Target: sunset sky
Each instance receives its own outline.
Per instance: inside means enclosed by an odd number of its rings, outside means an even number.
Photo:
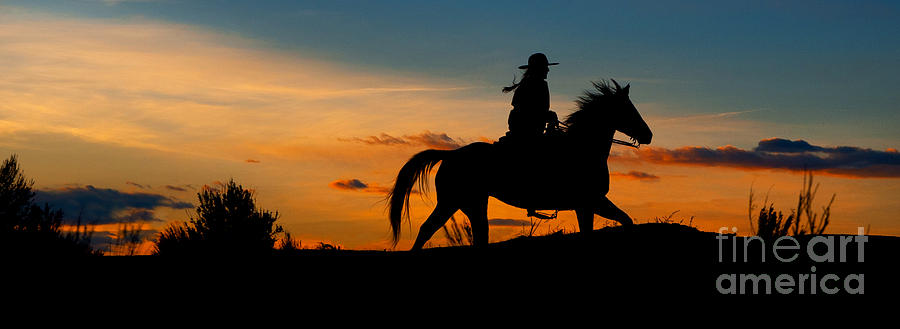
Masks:
[[[259,206],[281,213],[280,222],[307,247],[322,241],[352,249],[389,249],[390,232],[383,198],[402,164],[412,155],[427,148],[451,149],[471,142],[495,140],[505,133],[511,95],[499,91],[521,75],[521,66],[533,52],[544,52],[555,65],[549,74],[552,108],[563,117],[574,109],[573,101],[593,80],[613,78],[631,84],[631,98],[654,133],[653,143],[637,151],[614,145],[609,198],[640,223],[671,214],[704,230],[735,226],[743,233],[749,233],[748,198],[751,187],[761,199],[767,192],[776,209],[789,213],[796,203],[803,166],[814,169],[820,189],[814,206],[819,209],[836,193],[828,233],[855,233],[857,226],[869,226],[871,234],[900,235],[900,91],[900,5],[895,1],[707,1],[584,1],[558,2],[502,1],[370,1],[31,1],[0,1],[0,158],[16,153],[27,177],[34,179],[39,198],[75,215],[80,211],[94,220],[101,235],[123,222],[142,223],[149,233],[190,217],[199,188],[232,179],[255,192]],[[490,200],[491,242],[521,234],[525,211]],[[408,248],[418,226],[434,205],[412,197],[412,230],[405,223],[400,249]],[[564,213],[541,230],[576,230],[574,213]],[[598,216],[595,227],[608,224]]]

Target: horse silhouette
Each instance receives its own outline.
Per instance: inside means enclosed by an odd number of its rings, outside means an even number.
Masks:
[[[653,134],[628,96],[630,85],[622,87],[613,79],[611,86],[607,81],[592,82],[593,90],[588,90],[575,101],[579,108],[564,120],[564,130],[554,135],[533,139],[492,143],[476,142],[454,150],[425,150],[413,156],[400,170],[392,190],[389,194],[389,214],[394,247],[399,240],[402,218],[409,218],[409,198],[417,182],[421,193],[427,193],[429,172],[441,161],[441,165],[435,175],[436,207],[422,225],[412,249],[419,250],[459,209],[469,218],[475,247],[488,244],[488,226],[487,209],[489,196],[508,204],[522,209],[559,210],[575,210],[580,232],[584,234],[593,231],[594,214],[619,222],[625,226],[632,225],[633,220],[606,197],[609,190],[609,175],[607,162],[615,131],[621,131],[640,144],[650,144]],[[541,153],[549,156],[540,158]]]

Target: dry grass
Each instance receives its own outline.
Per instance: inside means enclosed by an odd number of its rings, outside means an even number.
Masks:
[[[783,213],[774,209],[774,202],[768,203],[768,192],[755,219],[753,215],[756,208],[752,186],[750,193],[748,207],[748,216],[753,234],[764,238],[774,238],[787,235],[814,235],[823,234],[831,219],[831,207],[837,194],[832,195],[827,205],[823,206],[821,214],[813,210],[813,203],[820,184],[814,184],[814,178],[811,171],[804,171],[801,188],[798,198],[797,207],[791,210],[791,214],[785,217]]]
[[[464,221],[460,224],[455,218],[455,216],[451,216],[448,223],[443,226],[442,229],[445,237],[451,246],[462,246],[471,245],[474,243],[474,239],[472,235],[472,227],[468,221]]]

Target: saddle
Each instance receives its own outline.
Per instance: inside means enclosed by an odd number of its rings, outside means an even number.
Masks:
[[[512,151],[524,151],[528,153],[535,153],[552,152],[559,149],[562,145],[563,131],[557,127],[552,127],[547,129],[544,133],[539,135],[529,134],[519,134],[509,131],[492,144],[499,146]]]

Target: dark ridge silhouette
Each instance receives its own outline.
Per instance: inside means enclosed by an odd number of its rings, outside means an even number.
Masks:
[[[454,293],[467,296],[486,292],[477,288],[489,288],[491,299],[520,298],[533,302],[544,295],[581,296],[604,300],[608,296],[657,297],[670,296],[679,298],[738,297],[734,302],[755,302],[752,296],[804,296],[834,301],[833,297],[857,297],[857,282],[851,282],[847,291],[842,280],[861,274],[865,275],[862,296],[895,296],[897,285],[892,280],[900,273],[894,265],[900,246],[900,237],[868,235],[864,248],[864,261],[857,261],[859,244],[852,242],[843,247],[836,243],[837,255],[834,261],[815,261],[806,256],[806,246],[818,236],[802,235],[793,237],[802,246],[796,259],[786,262],[776,260],[771,240],[764,245],[754,238],[703,231],[665,218],[627,227],[619,226],[568,234],[559,232],[542,236],[522,236],[482,247],[466,246],[437,247],[414,251],[392,251],[320,249],[297,249],[287,253],[280,253],[279,272],[305,273],[304,278],[313,282],[333,282],[339,286],[365,290],[382,287],[392,294],[405,287],[414,296],[423,287],[435,287],[436,294],[446,297]],[[782,274],[791,276],[796,280],[800,273],[807,276],[803,294],[799,290],[799,282],[795,280],[793,292],[785,293],[776,292],[775,279]],[[734,294],[728,291],[733,287],[726,284],[722,292],[717,287],[717,280],[734,274],[738,285]],[[836,294],[820,291],[822,275],[835,274],[839,279],[825,282],[827,288],[841,287]],[[818,235],[833,240],[856,239],[856,235]],[[768,276],[768,281],[741,280],[741,275]],[[815,279],[817,294],[812,294],[809,279]],[[437,282],[446,282],[442,290]],[[824,255],[819,245],[814,248]],[[847,261],[839,261],[844,254]],[[787,254],[781,249],[780,257]]]
[[[488,240],[487,204],[489,196],[513,206],[530,210],[576,210],[580,232],[591,232],[595,214],[629,226],[633,220],[605,196],[609,190],[609,173],[607,162],[615,131],[621,131],[642,144],[650,144],[653,134],[629,98],[629,84],[622,88],[615,80],[593,82],[594,89],[588,91],[576,101],[579,109],[563,120],[564,127],[559,129],[548,128],[546,134],[536,134],[546,126],[544,118],[538,117],[537,123],[526,118],[528,128],[517,128],[518,124],[511,113],[510,132],[496,143],[475,142],[455,150],[427,150],[414,155],[400,170],[389,198],[389,215],[394,245],[399,239],[402,218],[409,216],[409,196],[417,183],[419,191],[427,191],[430,171],[437,163],[441,165],[435,176],[437,205],[420,229],[412,249],[421,249],[434,233],[441,228],[454,213],[460,210],[470,219],[474,245],[485,246]],[[543,154],[552,155],[543,161],[537,157]],[[515,89],[526,88],[524,80]]]
[[[553,234],[545,236],[521,237],[491,244],[485,248],[468,248],[452,247],[432,248],[417,252],[423,254],[422,258],[433,258],[436,263],[442,259],[461,262],[469,261],[496,275],[520,272],[539,277],[543,274],[561,273],[614,278],[596,290],[616,289],[616,285],[621,284],[637,291],[662,293],[681,292],[699,295],[722,295],[716,288],[716,279],[723,274],[768,274],[773,281],[779,275],[817,272],[821,275],[834,274],[842,278],[852,274],[875,274],[877,282],[866,282],[864,288],[870,288],[863,294],[890,294],[897,285],[891,282],[898,271],[892,264],[896,254],[900,249],[900,237],[868,236],[864,248],[864,261],[857,261],[858,245],[855,241],[847,244],[844,250],[835,242],[836,256],[834,261],[817,262],[806,258],[806,247],[817,235],[802,235],[793,237],[803,246],[798,258],[789,262],[778,261],[773,253],[771,240],[763,248],[758,241],[748,241],[749,237],[730,236],[720,244],[718,233],[700,231],[692,227],[674,223],[647,223],[630,227],[611,227],[590,232],[591,239],[584,239],[582,234]],[[840,241],[842,237],[850,239],[856,235],[818,235]],[[846,261],[840,261],[840,255],[846,255]],[[826,286],[843,285],[839,281]],[[816,246],[819,254],[825,254],[821,249]],[[732,261],[732,254],[737,256],[737,261]],[[746,249],[747,261],[742,260]],[[761,289],[757,294],[766,295]],[[848,293],[842,289],[839,295]],[[807,286],[806,295],[811,292]]]
[[[718,234],[672,223],[634,224],[631,229],[612,227],[591,231],[589,239],[583,238],[584,232],[518,238],[481,247],[452,247],[430,248],[415,252],[329,249],[297,249],[270,257],[243,258],[201,257],[93,257],[75,262],[49,262],[35,266],[14,267],[7,275],[9,282],[24,283],[9,289],[30,297],[47,290],[43,296],[75,296],[80,303],[92,298],[109,302],[109,289],[105,288],[97,294],[86,293],[85,286],[134,288],[145,295],[169,297],[174,304],[194,305],[199,301],[243,305],[252,300],[270,312],[272,301],[293,309],[307,301],[333,310],[335,305],[361,303],[368,310],[381,305],[396,311],[397,306],[476,306],[495,313],[507,309],[511,315],[540,312],[550,317],[576,309],[604,310],[618,306],[647,315],[647,310],[659,308],[684,314],[706,310],[705,303],[713,303],[733,311],[764,314],[768,320],[783,315],[796,318],[798,309],[813,308],[821,312],[821,305],[838,306],[843,314],[859,315],[846,308],[868,300],[882,301],[897,297],[896,278],[900,273],[895,265],[900,248],[900,238],[870,235],[865,248],[865,262],[811,262],[804,258],[788,263],[775,262],[770,248],[766,250],[765,263],[760,261],[761,250],[753,240],[747,249],[749,262],[718,262]],[[762,281],[742,283],[745,293],[723,294],[716,289],[717,279],[723,275],[739,274],[767,275],[773,280],[779,275],[809,275],[814,265],[818,283],[825,274],[834,274],[844,278],[852,274],[865,274],[864,295],[847,294],[843,289],[836,294],[810,293],[808,281],[803,295],[795,288],[791,294],[765,293],[769,286]],[[722,242],[722,255],[743,257],[746,236]],[[847,253],[853,258],[857,254],[856,244],[851,242]],[[844,286],[842,281],[826,281],[826,287]],[[45,284],[60,282],[60,275],[76,284]],[[813,237],[799,236],[798,240],[805,244]],[[788,308],[776,306],[780,302],[790,303]],[[837,239],[853,235],[828,235]],[[428,295],[428,302],[415,298]]]

